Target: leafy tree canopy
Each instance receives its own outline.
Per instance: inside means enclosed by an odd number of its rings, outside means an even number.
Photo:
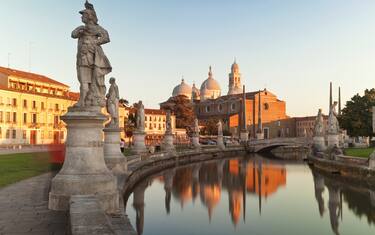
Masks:
[[[179,96],[171,97],[168,101],[161,105],[162,110],[163,109],[170,109],[172,113],[176,116],[176,127],[179,128],[188,128],[192,126],[194,122],[194,118],[195,116],[192,103],[191,102],[186,96],[181,95]]]
[[[366,89],[363,96],[357,94],[351,98],[351,100],[346,103],[346,107],[342,111],[341,115],[339,118],[340,127],[347,130],[348,134],[351,136],[373,136],[372,125],[372,107],[375,106],[375,89],[369,89],[371,90]]]

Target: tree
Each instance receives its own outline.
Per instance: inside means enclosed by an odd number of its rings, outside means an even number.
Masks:
[[[217,124],[219,120],[218,118],[214,118],[214,117],[209,119],[200,121],[200,124],[204,127],[201,130],[201,134],[204,135],[217,135],[218,133],[218,129]]]
[[[171,97],[168,101],[162,104],[161,105],[161,109],[170,109],[172,113],[176,116],[176,127],[179,128],[184,128],[186,129],[191,127],[194,122],[194,118],[195,116],[192,103],[191,102],[186,96],[181,95],[179,96]]]
[[[351,136],[373,136],[372,125],[372,107],[375,106],[375,89],[370,90],[366,89],[363,96],[357,94],[351,98],[351,100],[346,103],[346,107],[342,111],[341,115],[339,118],[340,127],[347,130],[348,134]]]
[[[135,125],[136,121],[135,115],[132,113],[131,113],[127,116],[129,117],[125,117],[124,122],[124,128],[125,136],[129,138],[129,148],[131,144],[131,138],[135,129]]]

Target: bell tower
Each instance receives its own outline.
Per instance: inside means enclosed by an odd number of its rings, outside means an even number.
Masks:
[[[229,86],[228,95],[231,95],[238,94],[242,93],[241,86],[241,74],[239,71],[239,67],[237,63],[235,58],[234,62],[231,67],[231,73],[229,73]]]

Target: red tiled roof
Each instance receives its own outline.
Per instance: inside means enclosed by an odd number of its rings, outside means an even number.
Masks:
[[[42,75],[26,72],[9,68],[1,67],[0,68],[0,72],[9,76],[13,76],[21,78],[23,78],[31,80],[38,82],[42,82],[57,85],[66,87],[70,87],[69,86]]]

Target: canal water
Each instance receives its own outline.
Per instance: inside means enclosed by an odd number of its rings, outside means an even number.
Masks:
[[[371,201],[370,189],[349,183],[337,176],[315,171],[303,162],[288,162],[264,158],[258,155],[248,156],[207,162],[170,169],[148,178],[139,183],[127,200],[126,211],[132,224],[139,234],[152,235],[176,234],[181,235],[227,235],[231,234],[240,235],[268,235],[272,234],[285,235],[301,234],[306,235],[345,234],[366,235],[375,234],[375,200]]]

